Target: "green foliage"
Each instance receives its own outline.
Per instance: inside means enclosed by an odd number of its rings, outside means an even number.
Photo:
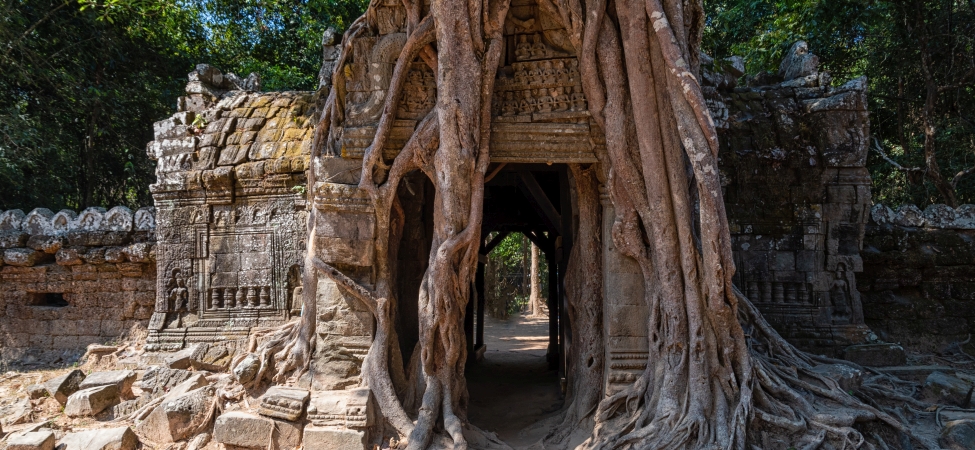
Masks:
[[[496,317],[505,318],[510,315],[526,310],[529,306],[530,294],[530,283],[531,243],[522,233],[511,233],[488,254],[489,260],[487,267],[485,290],[492,307],[490,312]],[[539,269],[540,289],[543,296],[547,294],[548,278],[548,265],[543,252],[539,256]],[[497,234],[493,233],[487,239],[493,238]]]
[[[151,138],[151,124],[171,111],[183,83],[176,75],[192,66],[187,58],[174,57],[168,49],[174,47],[167,40],[149,41],[119,24],[147,19],[122,15],[113,23],[102,21],[91,11],[83,11],[74,1],[40,0],[3,0],[0,4],[0,68],[0,146],[0,179],[5,185],[0,191],[0,208],[31,208],[38,206],[53,208],[122,204],[133,206],[149,204],[147,186],[153,179],[153,166],[145,154],[145,145]]]
[[[871,129],[881,147],[903,167],[925,167],[924,152],[924,104],[927,97],[922,49],[930,54],[931,62],[928,66],[934,85],[944,90],[939,94],[929,120],[936,133],[933,145],[943,176],[950,179],[959,172],[975,166],[975,82],[975,2],[952,0],[937,0],[917,3],[889,2],[884,4],[883,14],[887,23],[873,27],[868,40],[872,53],[866,58],[870,83]],[[874,151],[868,161],[874,181],[874,198],[886,204],[914,203],[920,205],[945,202],[928,179],[918,176],[912,177],[895,170]],[[975,174],[959,177],[955,192],[961,203],[975,203]]]
[[[321,61],[321,37],[327,26],[342,30],[366,8],[363,0],[0,0],[0,127],[0,209],[47,207],[53,209],[124,204],[134,208],[152,203],[147,186],[154,182],[154,164],[145,154],[146,143],[152,140],[152,123],[171,115],[186,83],[186,75],[199,63],[208,62],[226,72],[262,74],[264,90],[315,89]]]
[[[718,58],[736,55],[744,57],[749,72],[753,74],[767,70],[775,72],[784,54],[795,41],[806,40],[814,52],[822,58],[825,69],[830,71],[840,79],[858,75],[863,68],[860,62],[868,50],[864,45],[864,36],[867,31],[866,27],[879,17],[875,7],[876,1],[852,0],[705,0],[705,8],[707,15],[703,49]]]
[[[864,74],[868,78],[871,119],[871,131],[879,144],[891,157],[904,167],[924,167],[925,120],[924,105],[927,95],[922,50],[932,55],[929,67],[936,85],[947,88],[938,97],[933,112],[927,116],[935,131],[934,148],[943,175],[950,180],[954,175],[975,165],[975,114],[971,108],[975,99],[975,1],[965,0],[704,0],[707,13],[704,50],[718,58],[734,55],[744,56],[749,75],[767,71],[776,72],[784,52],[797,40],[807,40],[812,51],[820,57],[823,70],[829,71],[838,83]],[[924,176],[909,177],[871,151],[868,163],[874,182],[874,200],[888,204],[913,203],[921,205],[946,201]],[[975,202],[975,174],[960,177],[955,190],[960,202]]]

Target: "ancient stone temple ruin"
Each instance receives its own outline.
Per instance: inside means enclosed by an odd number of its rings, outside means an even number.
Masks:
[[[314,355],[309,370],[264,391],[251,411],[228,411],[215,419],[212,439],[231,448],[249,448],[272,437],[278,448],[370,449],[379,444],[384,424],[372,392],[361,377],[364,359],[376,336],[375,318],[367,305],[325,276],[314,286],[302,286],[307,245],[314,242],[315,256],[361,286],[375,288],[377,230],[373,201],[358,187],[364,152],[371,145],[405,38],[406,14],[400,2],[384,1],[379,7],[375,35],[354,41],[341,84],[331,85],[339,50],[328,41],[318,92],[260,92],[258,78],[244,80],[205,64],[196,67],[174,116],[156,123],[146,152],[156,163],[156,182],[150,188],[155,205],[133,212],[126,208],[0,213],[0,360],[13,366],[75,361],[90,344],[107,344],[132,328],[145,332],[145,356],[155,366],[141,375],[143,396],[114,405],[113,417],[139,417],[138,435],[164,445],[194,436],[173,424],[169,400],[201,405],[216,394],[205,378],[188,371],[228,371],[243,386],[264,375],[254,344],[267,338],[266,330],[306,316],[301,302],[306,289],[316,292]],[[971,310],[975,281],[971,252],[952,253],[959,241],[971,248],[971,209],[893,212],[872,204],[866,161],[869,131],[865,79],[833,84],[801,42],[786,59],[778,76],[746,77],[740,60],[704,61],[704,92],[720,133],[720,167],[737,269],[735,284],[753,301],[779,333],[800,348],[821,354],[877,363],[873,349],[903,363],[903,348],[876,340],[934,346],[894,311],[922,310],[944,344],[975,329],[975,312],[964,326],[945,326],[945,309]],[[492,100],[491,161],[485,182],[484,215],[474,293],[464,318],[471,365],[485,352],[485,257],[509,233],[522,233],[541,249],[548,264],[548,363],[564,382],[573,376],[566,279],[578,240],[579,194],[572,167],[595,171],[602,220],[597,232],[602,301],[598,313],[604,352],[603,391],[610,394],[635,381],[645,368],[648,346],[642,277],[637,264],[614,248],[615,212],[605,187],[609,173],[603,132],[589,114],[575,50],[560,23],[532,0],[514,0],[504,28],[505,42]],[[408,364],[420,335],[418,297],[433,238],[433,186],[424,173],[407,174],[395,194],[403,232],[394,251],[398,306],[395,326],[404,365]],[[396,157],[436,100],[435,73],[420,59],[411,63],[391,134],[382,150],[386,161]],[[320,125],[323,98],[336,91],[344,101],[345,117]],[[45,389],[68,399],[74,371]],[[322,127],[340,126],[341,138],[325,142]],[[891,273],[893,263],[923,275],[903,278]],[[314,235],[309,235],[309,216],[317,216]],[[925,248],[944,248],[934,257]]]
[[[149,324],[148,348],[155,350],[178,350],[189,344],[246,338],[250,329],[284,323],[299,313],[295,293],[300,291],[300,273],[304,250],[306,220],[305,177],[314,122],[313,94],[289,92],[261,94],[244,91],[226,92],[222,74],[213,67],[202,67],[192,75],[179,113],[154,125],[155,139],[148,147],[149,156],[156,161],[157,182],[150,187],[156,207],[158,224],[157,251],[156,307]]]

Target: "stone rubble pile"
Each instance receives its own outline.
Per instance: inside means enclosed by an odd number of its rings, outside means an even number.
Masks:
[[[257,355],[240,351],[232,344],[207,344],[203,343],[177,353],[148,353],[141,356],[137,370],[108,370],[89,373],[77,369],[26,389],[35,406],[45,402],[56,402],[71,422],[67,427],[43,422],[12,432],[0,441],[0,448],[30,450],[76,449],[93,450],[133,450],[137,448],[200,449],[245,449],[366,450],[379,444],[378,421],[371,391],[367,388],[338,391],[312,391],[297,386],[260,385],[247,392],[236,371],[231,370],[231,363],[256,359]]]

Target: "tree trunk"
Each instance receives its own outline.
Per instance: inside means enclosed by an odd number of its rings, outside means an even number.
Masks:
[[[540,277],[539,273],[540,269],[539,250],[537,246],[533,243],[529,243],[530,247],[530,293],[529,300],[531,317],[540,317],[544,315],[540,289]]]
[[[586,417],[596,424],[586,448],[712,449],[764,447],[763,437],[772,434],[796,447],[815,448],[827,442],[834,447],[860,446],[865,439],[853,422],[876,422],[894,432],[907,433],[905,425],[880,409],[863,403],[813,368],[832,361],[799,352],[773,331],[750,302],[734,288],[730,235],[717,168],[717,135],[697,79],[703,12],[702,0],[539,1],[539,6],[561,20],[578,55],[581,81],[596,128],[605,133],[607,189],[616,215],[612,235],[616,249],[638,262],[644,282],[649,352],[643,374],[627,390],[602,398],[603,364],[599,191],[594,168],[571,167],[577,198],[576,240],[567,269],[566,298],[572,341],[569,347],[569,405],[561,423],[546,439],[557,446]],[[480,235],[485,172],[490,161],[491,96],[504,41],[502,31],[510,0],[433,1],[428,16],[421,18],[419,0],[405,0],[409,35],[397,62],[375,137],[364,155],[360,188],[369,193],[376,210],[376,289],[366,289],[314,256],[315,212],[310,222],[304,285],[305,317],[286,331],[290,339],[271,339],[275,360],[291,355],[277,373],[305,367],[314,336],[317,277],[320,272],[368,306],[376,318],[376,335],[363,367],[363,380],[373,391],[385,419],[412,450],[450,445],[467,448],[464,313],[475,272]],[[399,369],[394,321],[396,308],[390,248],[398,241],[400,222],[394,197],[403,174],[421,169],[434,183],[434,238],[419,297],[418,379],[406,398],[422,398],[415,419],[406,413],[391,381]],[[381,160],[409,65],[419,57],[436,70],[437,104],[390,166]],[[316,151],[330,148],[341,137],[344,99],[344,63],[353,41],[368,33],[380,2],[372,2],[366,15],[347,31],[315,143]],[[889,446],[874,434],[879,447]]]
[[[935,64],[930,53],[930,38],[924,18],[924,7],[916,0],[913,5],[916,22],[914,25],[917,29],[919,37],[918,41],[921,57],[921,71],[924,77],[925,93],[925,100],[922,112],[924,132],[924,157],[926,168],[925,174],[932,182],[947,205],[954,208],[959,206],[954,187],[942,174],[937,160],[936,147],[937,132],[935,122],[936,109],[940,90],[933,73]]]

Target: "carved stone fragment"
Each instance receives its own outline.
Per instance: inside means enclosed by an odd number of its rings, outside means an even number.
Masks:
[[[293,421],[298,420],[302,415],[310,397],[309,391],[299,388],[292,388],[280,386],[272,386],[261,398],[261,403],[257,413],[265,416]]]
[[[342,391],[318,391],[313,393],[308,410],[308,421],[317,426],[340,426],[355,429],[365,429],[371,427],[375,420],[375,412],[372,407],[372,394],[370,388],[359,388]]]

